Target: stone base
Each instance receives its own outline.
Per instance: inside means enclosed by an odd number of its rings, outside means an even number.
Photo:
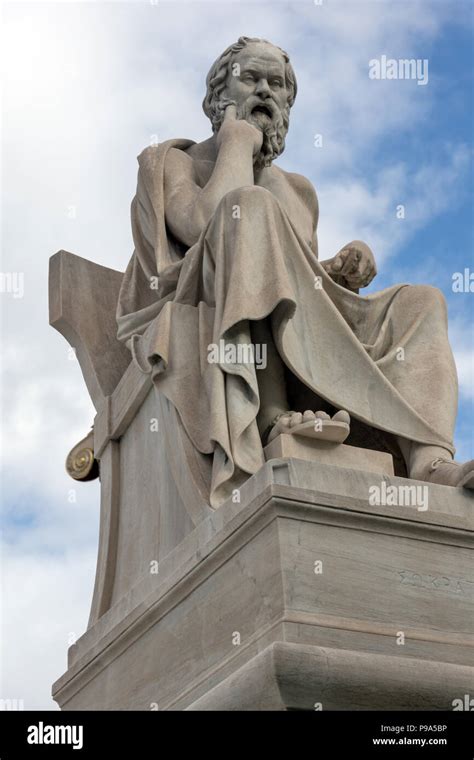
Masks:
[[[159,574],[146,573],[130,592],[118,599],[69,650],[68,670],[53,686],[53,696],[64,710],[218,710],[275,710],[298,709],[350,709],[451,710],[453,701],[473,689],[473,584],[468,580],[472,567],[472,497],[461,489],[430,485],[428,511],[406,506],[372,506],[368,490],[379,483],[402,487],[414,482],[383,474],[294,459],[272,459],[242,487],[238,504],[230,500],[203,520],[159,564]]]
[[[301,436],[296,436],[289,434],[281,434],[271,441],[264,449],[265,461],[274,459],[290,457],[364,471],[382,473],[388,475],[394,475],[393,459],[390,454],[378,451],[342,444],[333,443]]]
[[[282,642],[275,642],[185,709],[192,711],[329,710],[435,710],[445,703],[447,694],[457,692],[462,683],[467,689],[472,673],[469,668],[438,663],[435,670],[431,661],[329,648]]]

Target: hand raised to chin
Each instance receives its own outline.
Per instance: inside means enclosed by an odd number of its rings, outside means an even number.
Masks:
[[[225,110],[224,119],[217,134],[217,146],[219,151],[224,144],[235,143],[252,146],[252,155],[255,157],[259,152],[262,146],[263,140],[263,132],[245,120],[237,118],[237,107],[233,104],[229,104]]]

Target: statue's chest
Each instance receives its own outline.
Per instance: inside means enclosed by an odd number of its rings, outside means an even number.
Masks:
[[[281,176],[271,177],[261,177],[257,184],[262,187],[270,191],[278,200],[283,209],[300,235],[310,244],[313,236],[313,221],[311,213],[309,209],[304,203],[294,188],[286,178]]]
[[[263,171],[256,183],[259,187],[264,187],[276,197],[294,227],[307,243],[311,245],[313,234],[313,218],[309,209],[288,179],[283,175],[271,169]],[[195,160],[195,181],[200,187],[204,187],[212,175],[214,163],[209,161]]]

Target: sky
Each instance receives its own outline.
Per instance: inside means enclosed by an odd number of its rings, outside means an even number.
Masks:
[[[51,685],[66,669],[67,647],[87,629],[98,552],[99,482],[75,483],[65,473],[64,460],[71,447],[88,432],[95,416],[78,364],[64,339],[48,325],[48,258],[60,248],[123,272],[133,250],[129,207],[136,188],[137,156],[149,143],[179,136],[201,141],[210,135],[209,124],[201,109],[205,76],[215,58],[241,35],[265,37],[288,51],[299,82],[285,150],[277,165],[308,176],[317,189],[320,205],[319,241],[321,259],[330,258],[347,242],[361,238],[373,249],[380,273],[366,293],[400,282],[431,284],[441,289],[448,302],[451,339],[460,379],[460,405],[455,441],[459,460],[474,457],[472,427],[474,391],[473,293],[452,291],[455,272],[473,271],[473,57],[473,2],[461,0],[301,0],[290,2],[191,2],[148,0],[141,2],[6,2],[2,7],[1,271],[22,277],[23,293],[1,292],[2,358],[2,546],[0,699],[23,699],[25,709],[57,709],[50,695]],[[369,78],[369,61],[383,57],[398,59],[428,60],[428,82]]]

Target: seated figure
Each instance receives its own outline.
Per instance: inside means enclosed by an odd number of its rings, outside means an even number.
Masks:
[[[119,339],[127,344],[140,368],[152,374],[154,385],[173,404],[197,452],[209,462],[209,502],[216,507],[264,464],[263,447],[281,432],[338,441],[389,451],[395,456],[396,472],[421,481],[474,488],[474,464],[454,462],[453,433],[457,407],[457,374],[447,335],[446,305],[440,290],[429,286],[396,285],[364,297],[358,293],[377,275],[374,257],[367,243],[351,241],[332,258],[319,262],[317,245],[318,199],[310,180],[272,165],[282,152],[297,88],[295,75],[286,52],[264,40],[242,37],[219,57],[209,71],[203,108],[212,123],[213,135],[200,143],[178,138],[148,147],[140,154],[137,192],[132,204],[132,224],[135,249],[122,283],[117,314]]]

